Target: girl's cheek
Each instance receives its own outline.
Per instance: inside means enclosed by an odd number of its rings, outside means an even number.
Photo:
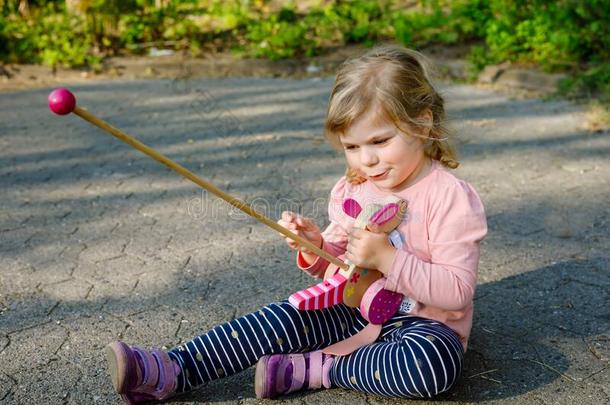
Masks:
[[[353,154],[347,153],[346,154],[346,159],[348,163],[349,166],[353,168],[357,168],[358,166],[358,159],[355,158]]]

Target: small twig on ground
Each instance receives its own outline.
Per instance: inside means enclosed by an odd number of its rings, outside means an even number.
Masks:
[[[584,381],[603,371],[604,371],[609,368],[610,368],[610,363],[609,365],[602,368],[592,373],[586,377],[582,379]]]
[[[588,349],[593,355],[595,357],[599,360],[602,361],[605,359],[599,354],[598,354],[594,347],[590,344],[594,341],[599,341],[610,342],[610,337],[604,336],[599,336],[595,338],[590,340],[586,339],[583,339]]]
[[[485,371],[475,374],[472,375],[467,378],[472,378],[486,374],[493,372],[498,371],[498,369],[491,369],[493,370],[489,370]]]
[[[561,372],[555,368],[545,363],[532,359],[523,359],[537,364],[538,364],[558,374],[559,375],[564,377],[574,382],[578,382],[579,380],[567,374]]]
[[[499,384],[503,384],[502,381],[497,380],[489,377],[484,376],[480,376],[480,378],[484,378],[483,379],[495,382]]]

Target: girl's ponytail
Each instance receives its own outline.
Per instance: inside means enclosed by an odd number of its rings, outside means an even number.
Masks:
[[[364,177],[361,173],[354,169],[348,167],[345,174],[346,180],[349,183],[353,185],[357,185],[367,181],[366,177]]]

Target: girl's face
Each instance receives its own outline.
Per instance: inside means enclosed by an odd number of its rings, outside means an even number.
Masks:
[[[343,146],[349,168],[359,170],[364,176],[381,190],[389,192],[397,192],[404,189],[419,180],[424,170],[427,166],[428,160],[424,154],[424,142],[422,138],[405,134],[399,131],[393,123],[375,119],[378,117],[377,111],[372,110],[351,125],[340,139]]]

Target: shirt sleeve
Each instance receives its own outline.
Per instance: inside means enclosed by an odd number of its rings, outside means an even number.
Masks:
[[[446,310],[459,310],[468,306],[472,301],[475,289],[480,251],[479,244],[487,232],[486,219],[482,202],[474,189],[467,182],[459,181],[454,184],[449,184],[440,191],[431,196],[431,207],[428,214],[428,226],[430,261],[426,261],[405,250],[397,250],[392,267],[387,277],[385,288],[392,291],[399,292],[423,304]]]
[[[330,223],[322,233],[323,244],[322,249],[335,257],[340,257],[344,255],[347,247],[347,228],[346,219],[347,215],[343,213],[342,206],[347,186],[345,177],[342,177],[335,185],[331,191],[329,202],[328,211]],[[297,265],[300,269],[313,276],[318,278],[322,278],[329,264],[327,260],[318,256],[315,261],[309,265],[305,260],[300,251],[297,252]]]

